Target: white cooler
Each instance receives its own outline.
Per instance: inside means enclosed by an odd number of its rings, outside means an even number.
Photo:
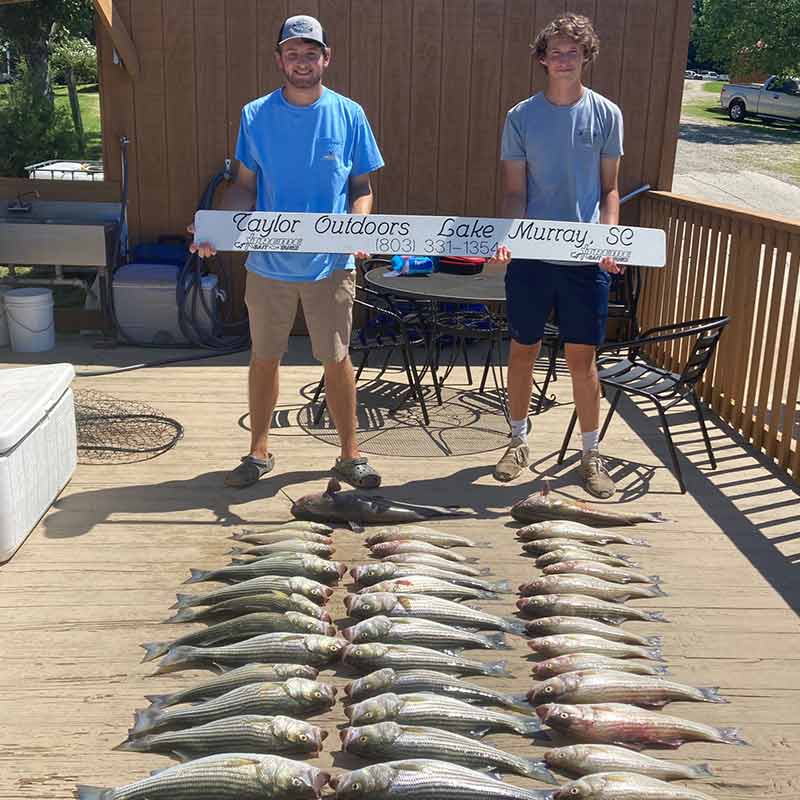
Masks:
[[[36,525],[69,480],[77,464],[77,443],[73,394],[70,385],[75,375],[72,364],[53,364],[0,370],[0,562],[9,559]]]

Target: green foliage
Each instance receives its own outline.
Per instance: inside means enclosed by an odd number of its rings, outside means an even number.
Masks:
[[[93,8],[91,0],[36,0],[32,2],[0,6],[0,40],[5,40],[25,51],[26,43],[33,39],[49,38],[54,31],[54,26],[62,26],[77,35],[88,37],[93,29]]]
[[[67,79],[67,74],[71,69],[76,83],[97,83],[97,56],[95,46],[87,39],[83,37],[76,37],[64,34],[58,37],[56,42],[51,51],[50,64],[51,72],[56,83],[65,83]]]
[[[759,71],[769,74],[800,75],[800,0],[703,0],[696,21],[695,34],[701,56],[721,64],[731,71]]]
[[[19,78],[7,88],[4,100],[0,102],[0,175],[11,177],[27,177],[24,167],[29,164],[63,156],[76,148],[74,128],[69,113],[63,106],[55,106],[39,93],[28,69],[23,66]]]

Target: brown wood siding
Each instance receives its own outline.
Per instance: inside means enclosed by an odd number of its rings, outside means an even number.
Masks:
[[[797,338],[799,327],[800,225],[791,220],[710,204],[662,192],[650,192],[642,199],[642,224],[665,229],[668,237],[668,256],[666,268],[646,271],[641,302],[640,324],[643,329],[679,321],[727,314],[731,319],[699,392],[702,398],[721,418],[796,480],[800,479],[800,346]],[[659,363],[677,372],[683,369],[691,343],[684,340],[661,347],[653,355]]]
[[[498,152],[501,127],[507,109],[544,85],[543,71],[529,56],[528,46],[541,26],[568,7],[593,16],[601,39],[601,55],[586,75],[589,84],[622,106],[626,124],[626,152],[622,173],[623,192],[646,182],[664,189],[671,185],[682,82],[676,76],[685,59],[688,38],[689,0],[582,0],[572,3],[556,0],[324,0],[300,3],[289,0],[119,0],[116,6],[134,39],[141,61],[141,74],[135,82],[111,59],[112,47],[106,30],[99,28],[107,175],[118,181],[119,135],[131,138],[130,224],[133,241],[181,231],[192,215],[203,187],[234,151],[241,105],[280,84],[272,53],[278,26],[287,13],[317,13],[329,32],[334,55],[326,83],[363,104],[388,164],[376,182],[378,212],[493,214],[499,200]]]

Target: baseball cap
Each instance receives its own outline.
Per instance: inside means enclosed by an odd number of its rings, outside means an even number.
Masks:
[[[327,48],[327,41],[325,33],[319,21],[313,17],[306,15],[296,15],[286,19],[280,30],[277,43],[279,46],[288,40],[295,38],[309,39],[317,42]]]

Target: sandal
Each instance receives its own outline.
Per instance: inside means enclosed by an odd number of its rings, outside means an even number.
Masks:
[[[356,488],[365,489],[374,489],[379,487],[381,483],[381,476],[373,467],[368,464],[366,456],[347,459],[337,458],[334,466],[331,471],[336,477]]]
[[[243,488],[254,484],[264,475],[270,472],[274,467],[275,462],[274,457],[270,452],[266,460],[254,458],[251,454],[241,458],[241,463],[233,470],[226,475],[225,480],[225,484],[230,487],[237,488]]]

